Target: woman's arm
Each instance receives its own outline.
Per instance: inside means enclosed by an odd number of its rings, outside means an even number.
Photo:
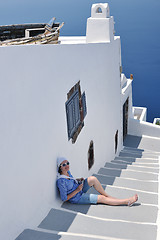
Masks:
[[[79,192],[82,190],[83,186],[83,184],[80,184],[77,188],[77,189],[72,192],[71,193],[67,195],[67,200],[65,201],[67,201],[74,196]]]

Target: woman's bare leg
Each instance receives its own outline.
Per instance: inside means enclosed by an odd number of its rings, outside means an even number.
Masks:
[[[126,204],[126,205],[135,203],[138,199],[138,195],[137,194],[132,197],[127,199],[112,199],[114,198],[107,197],[103,195],[98,195],[98,199],[97,203],[101,203],[109,205],[116,205],[114,206],[118,205],[121,205]]]
[[[93,176],[88,177],[87,179],[89,186],[93,186],[101,195],[98,195],[98,203],[102,203],[110,205],[120,205],[127,204],[128,206],[129,202],[132,203],[136,202],[138,200],[138,196],[137,194],[130,198],[125,199],[121,199],[115,198],[111,196],[108,195],[103,188],[101,184],[97,178]]]
[[[89,186],[93,186],[95,189],[96,190],[102,195],[108,197],[115,199],[117,199],[113,197],[108,195],[103,188],[101,184],[97,178],[93,176],[88,177],[87,179]]]

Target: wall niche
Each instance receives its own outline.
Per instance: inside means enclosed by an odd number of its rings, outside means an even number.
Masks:
[[[94,163],[94,144],[92,140],[91,139],[88,151],[88,170],[90,170]]]

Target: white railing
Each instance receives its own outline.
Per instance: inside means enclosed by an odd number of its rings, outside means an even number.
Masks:
[[[135,119],[143,121],[146,121],[147,108],[143,107],[132,107],[133,114],[134,118]]]
[[[129,118],[128,127],[128,134],[132,135],[139,136],[145,135],[153,137],[160,138],[160,128],[159,126],[152,123],[138,120],[133,118]]]
[[[122,73],[121,76],[121,88],[125,87],[126,83],[127,83],[127,79],[125,75],[125,74]]]

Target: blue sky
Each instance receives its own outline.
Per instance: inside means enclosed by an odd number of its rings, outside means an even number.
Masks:
[[[121,35],[122,49],[122,57],[123,69],[128,78],[131,72],[134,74],[133,89],[133,101],[134,105],[148,107],[148,118],[151,122],[154,116],[160,118],[160,110],[158,102],[160,102],[159,92],[160,86],[160,76],[159,72],[160,66],[160,6],[160,0],[110,0],[106,1],[84,0],[44,0],[46,1],[38,0],[0,0],[0,25],[27,23],[44,23],[49,21],[54,15],[59,23],[65,21],[65,24],[61,31],[61,35],[85,35],[87,18],[90,17],[91,5],[97,2],[108,2],[110,7],[110,13],[114,16],[116,35]]]
[[[101,2],[105,2],[100,0],[44,0],[6,0],[0,0],[0,25],[5,25],[9,24],[47,22],[54,16],[60,22],[64,21],[65,25],[62,31],[62,35],[85,35],[86,20],[90,15],[90,11],[92,3]],[[159,27],[158,23],[160,23],[159,11],[160,11],[160,0],[151,0],[153,1],[145,0],[105,0],[109,3],[111,15],[113,15],[115,19],[116,23],[115,27],[117,34],[121,35],[122,31],[132,31],[135,25],[136,30],[142,31],[141,27],[147,28],[149,23],[155,31],[157,27]]]

